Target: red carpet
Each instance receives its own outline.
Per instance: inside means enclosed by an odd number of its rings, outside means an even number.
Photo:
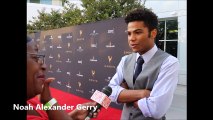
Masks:
[[[51,93],[54,98],[56,98],[59,104],[62,105],[66,104],[68,106],[72,106],[76,107],[77,104],[81,104],[86,102],[93,101],[91,100],[85,99],[69,93],[67,93],[63,91],[53,88],[51,88]],[[120,120],[121,112],[121,110],[109,107],[108,109],[102,108],[100,112],[99,113],[97,118],[93,118],[92,120]],[[67,109],[67,112],[69,112],[72,110],[68,111]]]

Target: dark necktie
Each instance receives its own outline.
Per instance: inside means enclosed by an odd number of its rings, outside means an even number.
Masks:
[[[137,66],[135,70],[135,72],[133,78],[133,84],[134,84],[136,79],[142,70],[142,66],[144,62],[143,58],[140,56],[137,61]]]

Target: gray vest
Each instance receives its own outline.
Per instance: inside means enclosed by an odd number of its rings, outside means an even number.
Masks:
[[[136,79],[134,86],[133,84],[133,80],[134,68],[136,61],[136,53],[131,53],[133,54],[128,55],[124,63],[123,74],[124,72],[124,79],[128,85],[129,89],[147,89],[151,91],[156,80],[158,76],[161,65],[165,59],[169,56],[169,54],[159,49],[157,51],[150,60],[149,62],[143,65],[143,69]],[[143,114],[139,108],[134,108],[133,103],[125,103],[123,107],[122,115],[121,116],[121,120],[156,120],[153,118],[145,118],[143,115]],[[164,116],[163,118],[165,118]],[[161,118],[160,120],[162,120]]]

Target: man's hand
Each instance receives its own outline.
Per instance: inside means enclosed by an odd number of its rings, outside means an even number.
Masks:
[[[136,101],[146,97],[149,97],[150,93],[150,91],[146,89],[140,89],[136,90],[132,89],[134,90],[130,89],[123,89],[120,93],[118,97],[118,102],[121,103],[135,102]]]
[[[129,88],[126,82],[124,81],[119,85],[122,87],[126,89],[130,89]]]
[[[151,91],[145,89],[143,93],[146,98],[150,96],[150,93]],[[135,108],[139,108],[138,105],[138,100],[133,103],[133,104]]]
[[[50,92],[49,85],[53,80],[54,82],[55,78],[47,78],[44,82],[42,93],[41,92],[40,99],[41,103],[45,104],[46,103],[50,100],[52,99],[51,93]]]
[[[89,112],[89,110],[80,110],[76,109],[71,112],[67,114],[73,119],[76,120],[84,120],[85,119]],[[88,102],[80,105],[84,106],[95,106],[96,104],[96,102]],[[96,113],[93,114],[93,118],[97,117],[98,113],[99,111],[100,113],[100,109],[98,109]]]
[[[146,89],[144,89],[143,94],[145,95],[142,95],[146,97],[146,98],[150,96],[150,92],[152,92]]]
[[[135,101],[133,104],[133,105],[135,108],[139,108],[138,105],[138,101]]]

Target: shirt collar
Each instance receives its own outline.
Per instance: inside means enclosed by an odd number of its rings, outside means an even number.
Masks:
[[[156,43],[151,49],[142,55],[143,60],[144,58],[144,63],[150,62],[149,61],[157,51],[158,49],[156,45]],[[140,55],[141,54],[137,53],[136,60],[137,62],[137,60]]]

